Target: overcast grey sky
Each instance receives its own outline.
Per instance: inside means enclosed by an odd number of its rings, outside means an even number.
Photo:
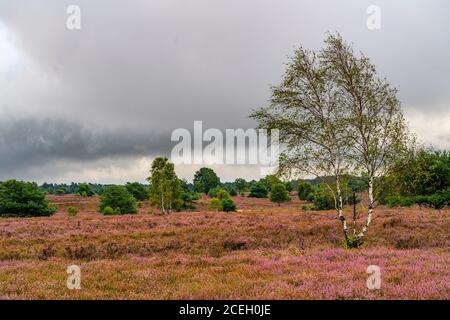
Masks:
[[[193,128],[193,120],[202,120],[205,128],[251,128],[255,124],[247,117],[251,110],[266,105],[270,94],[270,85],[278,85],[288,56],[299,46],[316,49],[321,46],[327,31],[337,31],[358,50],[363,51],[377,67],[379,72],[398,88],[404,111],[412,129],[424,143],[450,149],[450,24],[449,20],[450,2],[446,0],[327,1],[275,0],[126,0],[119,1],[97,0],[0,0],[0,180],[11,178],[55,182],[88,181],[109,183],[134,180],[143,181],[147,177],[151,160],[156,155],[169,153],[172,146],[170,135],[175,128]],[[223,180],[233,180],[237,177],[253,178],[259,175],[256,167],[219,166],[215,168]],[[366,25],[368,6],[373,4],[381,7],[381,30],[369,30]],[[78,5],[81,9],[81,30],[67,30],[68,5]],[[183,177],[191,179],[196,167],[178,165],[177,172]]]

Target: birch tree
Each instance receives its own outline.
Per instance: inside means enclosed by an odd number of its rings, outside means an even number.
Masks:
[[[374,191],[381,177],[388,175],[407,154],[410,146],[414,144],[414,139],[409,133],[396,95],[397,91],[385,80],[378,77],[374,65],[362,54],[356,56],[350,46],[344,42],[340,35],[328,35],[324,48],[315,53],[302,48],[298,49],[288,65],[281,85],[272,89],[271,105],[253,112],[251,117],[257,120],[259,127],[269,129],[279,129],[281,133],[280,139],[286,150],[280,158],[279,170],[281,174],[314,175],[320,178],[333,195],[338,217],[342,224],[346,247],[358,247],[363,244],[364,238],[373,218],[373,211],[376,201]],[[365,176],[368,192],[369,203],[364,223],[358,230],[355,218],[353,232],[349,233],[343,209],[341,178],[345,172]],[[334,184],[329,183],[327,176],[334,176]]]
[[[281,85],[273,87],[270,106],[254,111],[250,116],[258,122],[258,127],[264,129],[280,129],[280,141],[284,150],[280,157],[278,175],[285,176],[311,175],[321,178],[333,196],[337,215],[342,224],[345,240],[349,239],[346,219],[343,212],[343,206],[340,177],[345,170],[346,152],[349,146],[346,137],[347,132],[345,128],[346,122],[345,114],[346,110],[339,104],[340,98],[334,83],[328,79],[328,73],[317,53],[301,48],[295,51],[295,53],[288,64]],[[334,177],[333,182],[325,178],[330,176]]]
[[[339,102],[347,111],[347,136],[351,141],[351,146],[348,155],[353,169],[367,179],[368,195],[369,200],[366,218],[361,230],[353,235],[353,246],[360,246],[372,220],[373,210],[376,202],[374,190],[379,177],[386,176],[395,168],[397,163],[407,156],[409,148],[414,144],[414,138],[409,132],[401,110],[400,103],[397,97],[397,90],[391,86],[387,80],[378,77],[375,67],[364,54],[355,55],[350,45],[344,42],[340,35],[331,35],[325,40],[326,45],[321,56],[330,78],[339,92]]]
[[[153,161],[151,169],[151,176],[147,179],[150,183],[150,203],[161,208],[163,214],[169,213],[178,206],[181,199],[181,184],[175,172],[173,163],[170,163],[167,158],[159,157]]]

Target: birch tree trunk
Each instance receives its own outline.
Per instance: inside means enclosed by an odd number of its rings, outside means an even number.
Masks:
[[[364,236],[370,224],[372,219],[373,208],[374,202],[373,187],[374,178],[372,174],[371,174],[369,178],[368,195],[369,199],[368,210],[366,221],[361,231],[358,235],[358,238],[362,239]]]
[[[343,213],[343,206],[342,195],[340,186],[340,182],[339,175],[336,176],[336,181],[337,201],[338,216],[340,221],[341,221],[343,229],[345,240],[349,239],[348,238],[348,229],[346,219]]]

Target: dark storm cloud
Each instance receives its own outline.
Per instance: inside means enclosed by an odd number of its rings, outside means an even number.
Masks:
[[[95,171],[97,158],[137,157],[147,154],[156,155],[170,148],[170,132],[177,128],[191,129],[194,120],[204,120],[204,127],[226,128],[251,127],[255,124],[246,117],[251,110],[267,104],[271,86],[279,83],[287,57],[300,45],[314,50],[320,47],[327,31],[339,31],[356,49],[364,52],[377,65],[378,71],[400,89],[399,95],[409,119],[427,140],[446,146],[440,130],[449,120],[450,88],[450,30],[447,25],[450,4],[447,0],[415,1],[407,0],[389,1],[353,0],[349,1],[319,0],[304,1],[296,0],[150,0],[111,1],[107,0],[0,0],[0,119],[9,124],[0,129],[2,136],[0,162],[0,174],[25,167],[38,169],[47,161],[64,159],[85,165]],[[80,6],[82,30],[70,32],[66,27],[66,7],[74,4]],[[367,7],[373,3],[381,7],[381,30],[371,31],[366,28]],[[433,116],[434,126],[423,126],[419,120],[423,114]],[[35,132],[32,136],[22,131],[27,124]],[[64,166],[58,166],[53,171],[64,172]],[[74,134],[65,139],[68,130]],[[57,119],[71,119],[64,123]],[[30,173],[30,180],[37,176]]]
[[[91,129],[82,127],[78,124],[63,120],[47,119],[43,120],[27,119],[22,119],[10,122],[0,121],[0,166],[2,170],[0,180],[11,173],[11,170],[23,170],[30,166],[43,165],[55,160],[86,161],[93,161],[113,156],[133,157],[140,156],[150,156],[155,154],[169,154],[170,150],[166,141],[170,139],[170,133],[165,135],[160,133],[147,136],[126,130],[119,130],[109,131],[105,130],[95,131]]]

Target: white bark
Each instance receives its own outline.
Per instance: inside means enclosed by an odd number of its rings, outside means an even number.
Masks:
[[[363,238],[372,220],[373,207],[374,203],[373,188],[373,181],[374,179],[372,174],[369,178],[369,183],[368,194],[369,198],[368,211],[366,221],[361,231],[358,236],[359,238]]]
[[[340,187],[340,183],[339,176],[337,176],[336,181],[336,188],[338,201],[337,202],[338,216],[340,221],[341,221],[345,238],[346,240],[348,237],[348,229],[346,219],[343,213],[343,204],[341,191]]]

